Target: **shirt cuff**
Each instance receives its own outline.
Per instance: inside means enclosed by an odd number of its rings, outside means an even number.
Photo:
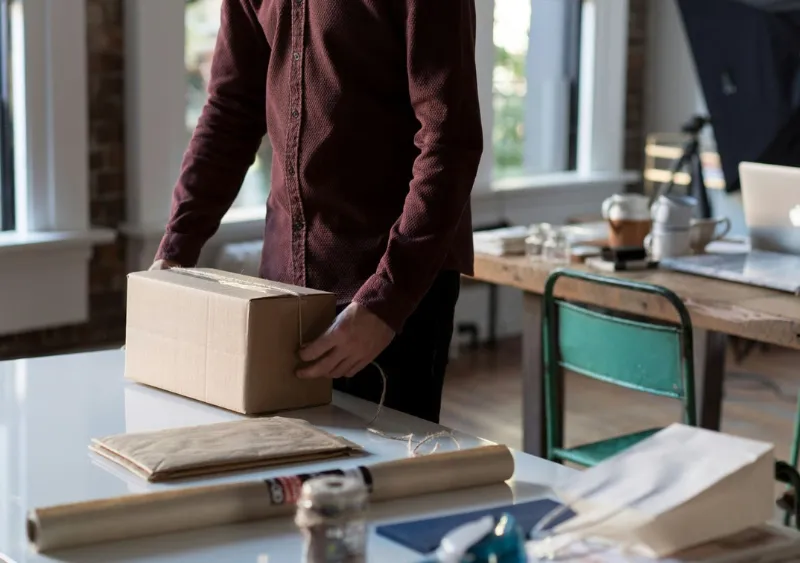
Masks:
[[[166,260],[178,263],[184,267],[192,267],[197,264],[204,240],[195,236],[175,233],[166,233],[162,239],[156,256],[156,260]]]
[[[354,297],[352,301],[361,305],[377,316],[384,322],[397,334],[401,333],[404,323],[417,307],[419,300],[411,297],[401,291],[393,284],[378,274],[374,274],[364,283]]]

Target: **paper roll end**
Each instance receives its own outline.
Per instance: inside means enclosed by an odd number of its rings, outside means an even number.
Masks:
[[[40,529],[39,522],[37,515],[33,512],[28,514],[26,521],[26,531],[28,539],[31,545],[38,549],[38,542],[40,534],[39,533]]]

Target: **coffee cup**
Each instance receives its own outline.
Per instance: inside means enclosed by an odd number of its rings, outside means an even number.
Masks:
[[[653,231],[645,237],[644,246],[650,256],[653,260],[659,261],[664,258],[683,256],[691,253],[691,232],[687,229],[682,230],[667,230]]]
[[[684,196],[662,195],[652,205],[650,211],[653,222],[661,224],[670,229],[688,229],[695,212],[697,205],[697,200],[690,196]]]
[[[609,246],[614,248],[627,247],[643,247],[644,239],[650,230],[652,223],[649,211],[649,198],[640,194],[617,194],[603,201],[602,213],[609,226]]]
[[[731,228],[731,221],[727,218],[703,219],[692,219],[690,228],[691,238],[691,247],[693,252],[697,254],[703,253],[709,243],[722,239],[728,234]]]

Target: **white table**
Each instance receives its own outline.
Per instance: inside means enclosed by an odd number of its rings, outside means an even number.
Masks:
[[[67,561],[73,563],[138,562],[165,563],[229,562],[276,563],[300,561],[302,540],[290,521],[266,521],[65,551],[51,555],[38,555],[27,546],[24,518],[29,508],[137,493],[184,485],[152,485],[89,454],[88,445],[93,437],[233,420],[237,415],[123,380],[123,352],[117,350],[0,363],[0,562],[37,563],[48,561]],[[528,500],[549,495],[551,486],[571,476],[572,470],[517,452],[515,477],[508,485],[375,505],[371,525]],[[299,412],[294,415],[365,446],[369,456],[224,477],[214,482],[265,478],[276,475],[376,463],[408,456],[405,444],[365,432],[366,421],[373,417],[375,406],[345,395],[337,395],[332,406]],[[385,432],[425,435],[443,428],[387,409],[375,425]],[[420,556],[372,533],[369,539],[369,562],[419,561]],[[463,448],[481,444],[478,438],[456,434]],[[440,450],[456,447],[443,440]],[[190,485],[209,483],[206,479]]]

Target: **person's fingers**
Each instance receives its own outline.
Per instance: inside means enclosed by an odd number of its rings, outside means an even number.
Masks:
[[[321,358],[335,347],[337,337],[335,329],[331,328],[318,338],[300,349],[299,356],[303,362],[313,362]]]
[[[348,369],[344,375],[344,377],[348,378],[352,378],[364,369],[370,362],[366,360],[360,359],[352,363],[348,367]]]
[[[338,379],[344,377],[348,377],[351,370],[352,370],[353,366],[357,365],[358,361],[351,358],[346,357],[337,365],[331,373],[330,377],[334,379]]]
[[[344,351],[337,348],[333,348],[326,355],[310,364],[299,369],[296,374],[298,378],[305,379],[309,379],[325,377],[330,377],[337,366],[344,361],[346,357]]]

